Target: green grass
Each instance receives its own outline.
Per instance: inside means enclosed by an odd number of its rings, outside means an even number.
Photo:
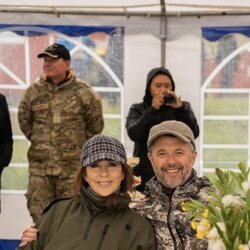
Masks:
[[[6,167],[3,172],[2,175],[2,189],[24,190],[28,189],[27,188],[28,176],[28,168],[20,167],[16,168],[12,167]]]
[[[248,115],[248,107],[249,103],[248,102],[248,98],[249,98],[247,94],[217,94],[219,93],[213,94],[210,93],[205,95],[205,107],[204,114],[207,115]]]
[[[104,129],[102,133],[106,135],[112,136],[120,140],[121,138],[121,120],[119,119],[105,119],[105,125]]]
[[[12,163],[28,163],[27,156],[27,151],[29,146],[29,142],[26,140],[14,140],[14,145],[12,159]]]
[[[248,131],[249,121],[231,120],[205,120],[204,123],[204,139],[203,137],[204,144],[240,144],[244,145],[248,144],[248,135],[250,131]],[[248,95],[244,94],[206,94],[205,103],[205,115],[221,115],[228,116],[232,115],[236,116],[241,115],[248,115],[249,110],[248,109],[249,102],[248,104]],[[247,161],[248,156],[247,153],[248,153],[246,149],[203,149],[203,160],[204,168],[237,168],[237,164],[242,161]]]
[[[233,121],[214,120],[216,121],[205,121],[204,124],[204,144],[247,144],[248,142],[248,121],[237,121],[231,120]]]
[[[204,168],[221,168],[219,167],[226,168],[235,168],[239,162],[244,161],[246,162],[248,157],[246,149],[204,149],[203,152],[203,156]]]
[[[121,113],[120,98],[120,93],[114,93],[115,98],[110,99],[107,97],[103,97],[102,99],[103,113],[106,114],[119,114]]]

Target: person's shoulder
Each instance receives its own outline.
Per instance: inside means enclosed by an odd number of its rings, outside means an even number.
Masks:
[[[82,96],[93,96],[96,100],[100,100],[101,98],[99,94],[94,89],[91,85],[84,81],[80,79],[76,79],[75,86],[76,89],[78,93]]]
[[[79,92],[84,92],[88,91],[93,90],[93,87],[88,83],[78,78],[76,78],[76,79],[73,86],[74,86],[75,89]]]
[[[183,110],[187,109],[191,109],[191,103],[187,101],[182,101],[182,104],[181,109],[185,109]]]
[[[37,98],[42,94],[40,93],[44,93],[47,92],[47,89],[46,85],[41,83],[41,81],[37,80],[32,83],[32,84],[27,87],[24,93],[24,100],[33,100]]]
[[[209,196],[209,193],[214,192],[216,192],[216,189],[211,182],[206,176],[201,176],[203,177],[197,177],[194,183],[195,187],[196,185],[197,192],[197,196],[200,197],[199,200],[207,200]]]
[[[202,177],[198,177],[197,176],[196,181],[197,184],[195,184],[203,187],[211,187],[213,186],[210,180],[205,176],[200,176]]]
[[[7,101],[5,96],[4,95],[0,93],[0,103],[2,107],[2,105],[5,106],[7,105]]]
[[[191,103],[190,102],[182,100],[182,104],[189,105],[190,107]]]
[[[55,199],[49,203],[45,209],[43,210],[43,214],[45,213],[53,207],[57,206],[58,208],[58,206],[61,207],[65,206],[65,207],[69,205],[73,200],[73,198],[69,197],[61,197],[63,198],[59,198]]]
[[[145,107],[145,103],[143,102],[139,102],[141,103],[133,103],[130,108],[131,109],[140,109]]]
[[[74,84],[75,87],[81,89],[92,89],[92,86],[90,84],[83,80],[79,78],[76,78]]]
[[[36,80],[29,85],[26,89],[26,93],[31,92],[31,93],[35,91],[39,91],[37,92],[41,91],[41,88],[45,88],[46,87],[45,84],[44,84],[38,79]]]
[[[130,217],[130,221],[135,223],[136,224],[143,224],[147,225],[149,223],[148,221],[143,214],[143,213],[141,214],[139,210],[143,208],[144,207],[138,206],[136,209],[132,208],[129,209]]]
[[[211,198],[211,194],[215,193],[219,194],[219,192],[211,183],[209,184],[208,182],[208,185],[205,185],[200,188],[196,195],[196,200],[197,200],[202,203],[207,203]]]
[[[134,201],[131,207],[133,211],[140,215],[144,217],[148,217],[147,216],[149,212],[154,210],[154,204],[153,199],[152,201],[150,197],[146,197],[142,200],[140,200]]]

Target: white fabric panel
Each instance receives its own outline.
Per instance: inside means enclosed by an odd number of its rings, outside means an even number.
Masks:
[[[117,25],[125,27],[124,70],[125,102],[125,106],[124,114],[127,115],[128,110],[132,103],[140,102],[144,94],[146,78],[147,72],[152,68],[160,65],[161,46],[160,39],[160,23],[159,19],[150,17],[146,18],[125,17],[79,16],[61,15],[63,16],[35,14],[30,15],[26,14],[15,14],[1,13],[0,18],[0,23],[5,24],[42,24],[65,25],[94,25],[113,26]],[[192,17],[172,17],[167,19],[166,65],[172,73],[176,83],[176,92],[185,100],[190,101],[199,122],[200,106],[200,89],[201,83],[200,78],[201,64],[201,27],[206,26],[240,26],[249,25],[249,16],[218,16],[216,17],[204,17],[200,18]],[[31,221],[26,209],[26,201],[23,195],[13,195],[3,195],[2,204],[2,212],[0,216],[0,238],[4,239],[19,239],[23,229],[28,226]],[[125,145],[129,156],[132,154],[133,144],[125,134]],[[7,4],[20,4],[19,0],[1,0],[0,5]],[[219,2],[227,5],[235,3],[235,1],[224,0]],[[57,2],[63,2],[54,0],[46,1],[42,2],[53,5]],[[237,1],[237,5],[242,4],[248,4],[250,7],[250,1]],[[69,2],[72,5],[81,3],[82,2],[73,0]],[[21,4],[35,3],[35,1],[27,0]],[[134,4],[142,1],[134,1],[123,1]],[[95,1],[89,1],[93,6]],[[112,1],[105,1],[106,5]],[[208,3],[212,1],[202,1]],[[157,2],[155,1],[146,1],[149,2]],[[14,213],[11,208],[15,209]],[[191,1],[194,3],[198,1]]]

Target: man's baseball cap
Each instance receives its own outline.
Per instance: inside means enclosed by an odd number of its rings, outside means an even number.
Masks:
[[[65,60],[70,60],[70,54],[68,50],[64,45],[56,43],[53,44],[49,46],[49,47],[45,49],[45,51],[37,55],[39,56],[36,57],[41,58],[45,56],[48,56],[52,58],[63,58]]]
[[[82,166],[85,167],[91,166],[96,162],[102,160],[112,160],[121,164],[125,164],[127,162],[127,158],[125,149],[121,142],[115,138],[108,136],[99,134],[90,138],[84,145],[82,149],[80,160]]]
[[[184,123],[179,121],[171,120],[169,121],[165,121],[152,127],[150,130],[148,139],[147,144],[148,150],[152,144],[154,140],[161,136],[166,135],[172,135],[187,143],[190,143],[196,148],[194,135],[190,128]]]

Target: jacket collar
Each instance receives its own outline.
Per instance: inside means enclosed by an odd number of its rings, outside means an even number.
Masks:
[[[170,192],[166,192],[166,189],[162,184],[157,178],[156,176],[155,176],[147,182],[146,187],[144,193],[147,196],[154,198],[165,196],[172,193],[172,195],[178,195],[178,193],[182,193],[180,194],[187,193],[191,193],[196,192],[200,185],[192,185],[193,183],[197,181],[197,172],[193,169],[188,179],[183,185],[178,187],[172,192],[171,193],[169,189],[168,191]]]

